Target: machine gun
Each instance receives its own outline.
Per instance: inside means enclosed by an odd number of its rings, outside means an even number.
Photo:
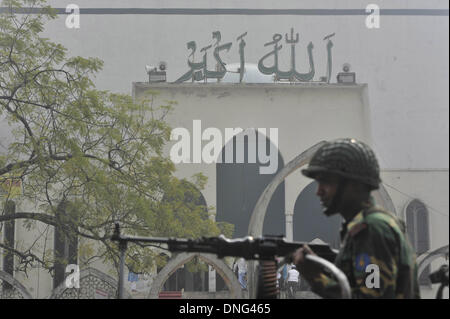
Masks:
[[[436,297],[436,299],[442,299],[443,295],[443,290],[444,288],[449,286],[449,266],[444,264],[437,270],[429,275],[430,280],[432,284],[440,284]]]
[[[118,242],[120,251],[119,298],[123,298],[123,277],[125,253],[128,242],[153,245],[158,244],[166,244],[169,251],[174,252],[191,252],[216,254],[220,258],[227,256],[242,257],[247,260],[260,260],[260,273],[258,294],[257,298],[276,298],[277,293],[276,280],[276,276],[277,266],[276,257],[285,257],[285,262],[292,262],[292,254],[299,248],[306,244],[320,257],[307,255],[307,258],[314,262],[331,271],[342,285],[343,296],[348,298],[350,289],[345,275],[332,264],[336,256],[336,252],[331,249],[327,244],[312,244],[301,242],[288,242],[283,238],[279,236],[267,236],[256,238],[249,236],[243,238],[229,239],[222,235],[217,237],[205,237],[198,239],[157,238],[147,237],[126,236],[121,234],[119,224],[116,222],[114,232],[111,240]]]

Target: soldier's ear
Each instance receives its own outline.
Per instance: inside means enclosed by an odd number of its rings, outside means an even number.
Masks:
[[[370,194],[371,190],[369,186],[361,182],[352,180],[349,180],[347,183],[348,187],[350,187],[353,192],[364,194]]]

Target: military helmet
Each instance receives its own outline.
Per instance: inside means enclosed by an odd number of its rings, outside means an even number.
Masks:
[[[352,180],[357,180],[369,186],[371,190],[378,189],[380,181],[378,162],[374,153],[370,147],[364,143],[354,139],[346,138],[344,139],[338,139],[327,142],[316,151],[309,164],[308,168],[302,170],[302,174],[313,179],[319,173],[331,173]]]

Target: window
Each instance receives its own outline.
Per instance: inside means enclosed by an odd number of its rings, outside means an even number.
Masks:
[[[414,248],[417,255],[418,256],[426,252],[430,249],[429,230],[429,222],[428,211],[425,205],[419,199],[414,199],[407,205],[406,210],[406,221],[407,233],[410,241]],[[424,285],[430,285],[430,282],[428,276],[430,272],[430,267],[427,267],[422,273],[419,278],[419,284]]]
[[[78,237],[75,235],[69,235],[61,228],[63,227],[57,225],[55,228],[54,243],[55,271],[53,282],[53,287],[56,288],[64,281],[65,277],[65,269],[68,264],[78,264]],[[57,217],[62,216],[67,213],[66,210],[67,206],[66,203],[61,203],[57,209]]]

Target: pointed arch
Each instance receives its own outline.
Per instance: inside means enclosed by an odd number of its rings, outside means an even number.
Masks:
[[[297,156],[283,167],[276,175],[263,191],[256,204],[251,216],[248,232],[250,236],[258,237],[262,235],[263,225],[269,203],[277,188],[289,175],[301,167],[309,163],[312,157],[318,149],[326,143],[325,141],[321,141],[306,150]],[[393,208],[392,200],[384,188],[382,184],[380,184],[380,189],[374,192],[375,198],[382,198],[380,205],[387,209],[392,205],[392,211],[395,215],[395,211]],[[257,264],[251,261],[249,268],[249,273],[248,275],[251,289],[250,296],[252,297],[256,297],[256,291],[255,284],[257,280],[255,270]]]
[[[64,280],[58,287],[54,289],[49,299],[116,299],[118,295],[117,279],[114,278],[99,270],[90,267],[80,271],[80,288],[67,288]],[[129,293],[125,291],[125,298],[129,299],[131,297]]]
[[[408,235],[410,240],[418,255],[424,253],[430,249],[429,218],[429,214],[427,209],[424,203],[418,199],[412,199],[405,207],[405,217]]]
[[[32,299],[31,295],[25,287],[16,279],[8,273],[0,270],[0,281],[2,281],[0,287],[0,299]],[[6,289],[4,283],[6,283],[8,286]]]
[[[242,298],[242,293],[240,285],[237,279],[228,265],[222,260],[213,255],[209,255],[197,253],[180,253],[170,260],[158,274],[153,281],[150,292],[148,296],[149,299],[156,299],[166,280],[179,268],[197,256],[206,263],[212,265],[215,269],[223,278],[230,292],[230,297],[234,299],[238,298]]]
[[[316,194],[318,183],[314,180],[300,192],[295,202],[293,218],[293,241],[304,241],[308,242],[318,238],[334,247],[332,248],[339,249],[340,241],[339,231],[342,220],[341,215],[336,215],[328,217],[321,213],[323,209],[319,199]]]
[[[406,228],[409,239],[415,251],[418,256],[427,252],[430,248],[429,214],[425,204],[418,199],[412,199],[405,207],[404,216],[405,214]],[[425,285],[431,285],[428,276],[430,272],[430,266],[424,268],[419,276],[419,283]]]
[[[266,136],[261,132],[253,128],[249,128],[235,135],[227,141],[220,154],[216,166],[216,173],[217,210],[216,221],[225,221],[235,225],[234,237],[242,237],[247,235],[252,212],[259,197],[265,188],[272,180],[274,176],[285,164],[276,142],[271,140],[272,136]],[[263,227],[265,233],[275,235],[285,235],[285,229],[284,217],[285,211],[285,186],[282,182],[278,187],[268,207],[267,217]],[[264,164],[260,160],[260,153],[264,153],[265,146],[265,155],[270,159]],[[271,165],[277,165],[268,170],[274,170],[273,174],[266,174],[265,168],[271,167]]]
[[[195,282],[195,277],[201,276],[205,276],[205,272],[201,272],[200,274],[194,273],[189,272],[183,269],[178,269],[171,274],[165,281],[165,288],[173,290],[181,289],[180,287],[187,289],[192,289],[192,283]],[[180,182],[185,188],[184,199],[185,204],[191,204],[197,206],[202,206],[201,214],[203,219],[209,218],[208,211],[208,206],[205,198],[201,191],[191,182],[185,179],[180,180]],[[164,194],[163,201],[168,201],[173,200],[165,195]]]
[[[432,251],[428,251],[417,257],[418,273],[419,278],[423,272],[429,267],[432,262],[438,258],[442,257],[448,259],[449,253],[449,245],[446,245]]]

